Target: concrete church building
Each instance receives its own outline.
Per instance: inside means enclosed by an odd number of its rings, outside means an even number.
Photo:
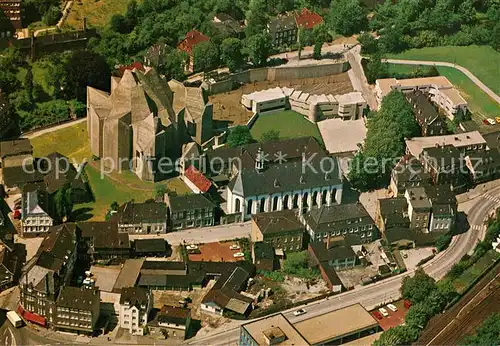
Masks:
[[[88,86],[87,91],[87,124],[92,153],[101,159],[104,166],[115,170],[132,168],[140,179],[151,181],[161,180],[166,176],[157,171],[160,163],[163,169],[166,161],[159,161],[166,156],[173,162],[180,156],[182,145],[193,141],[201,145],[212,137],[212,107],[201,88],[184,87],[181,83],[174,81],[166,82],[152,69],[148,69],[144,72],[136,69],[124,71],[123,77],[111,77],[111,94]]]

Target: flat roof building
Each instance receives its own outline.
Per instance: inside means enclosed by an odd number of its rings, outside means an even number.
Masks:
[[[271,345],[278,344],[283,346],[294,345],[307,345],[308,343],[293,326],[282,314],[278,314],[253,322],[245,324],[240,327],[240,335],[239,346],[252,346]]]

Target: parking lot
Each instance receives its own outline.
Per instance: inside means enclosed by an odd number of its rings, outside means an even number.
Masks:
[[[403,299],[398,301],[391,303],[396,306],[398,310],[394,312],[386,306],[382,307],[388,312],[388,316],[380,319],[376,316],[378,311],[380,310],[376,309],[370,312],[377,320],[379,324],[383,330],[387,330],[393,327],[400,325],[404,323],[405,316],[408,310],[405,308]]]
[[[412,270],[416,268],[418,263],[422,260],[427,258],[430,256],[432,256],[434,248],[432,247],[428,247],[424,248],[404,250],[401,250],[400,252],[406,267],[408,270]]]
[[[121,269],[120,266],[105,266],[107,267],[99,266],[91,266],[90,270],[95,280],[95,285],[100,288],[101,291],[111,292],[112,291]]]
[[[239,257],[234,257],[234,254],[241,253],[242,249],[231,249],[230,247],[234,245],[238,245],[238,243],[234,241],[230,241],[226,242],[217,242],[202,244],[198,245],[197,253],[190,253],[188,256],[190,261],[201,261],[224,262],[234,262],[244,260],[243,256]]]

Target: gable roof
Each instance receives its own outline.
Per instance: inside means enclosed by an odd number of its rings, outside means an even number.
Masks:
[[[184,173],[185,177],[191,181],[200,191],[204,193],[208,192],[210,188],[212,185],[211,181],[207,178],[198,170],[192,165],[190,165],[185,171]]]
[[[122,224],[136,224],[144,222],[166,222],[167,214],[166,205],[163,203],[154,202],[150,202],[136,203],[129,201],[118,208],[116,215],[116,219],[119,225]]]
[[[15,156],[23,154],[33,154],[33,148],[29,139],[18,139],[14,140],[0,142],[0,156],[2,159],[8,156]]]
[[[161,239],[138,239],[134,240],[134,249],[136,253],[147,252],[154,252],[165,253],[167,249],[167,243],[163,238]]]
[[[351,203],[349,204],[336,204],[328,206],[323,205],[319,208],[313,209],[304,215],[304,218],[307,224],[315,231],[323,228],[329,230],[344,228],[351,224],[358,225],[373,224],[374,222],[362,204],[358,203]]]
[[[76,224],[81,231],[81,238],[92,238],[94,249],[129,249],[130,247],[129,237],[128,233],[122,233],[118,232],[118,227],[116,222],[102,222],[98,221],[94,222],[80,222]]]
[[[77,309],[89,311],[93,311],[92,306],[100,301],[99,289],[92,289],[67,286],[64,286],[61,290],[57,300],[57,306]]]
[[[294,231],[303,231],[304,227],[299,221],[296,214],[293,210],[281,210],[283,211],[278,211],[263,213],[256,214],[252,215],[252,219],[263,234],[271,234],[283,232]]]
[[[188,32],[187,31],[185,38],[181,41],[177,47],[179,49],[191,55],[192,53],[193,48],[198,44],[202,42],[208,41],[211,39],[210,38],[199,31],[194,29]]]
[[[301,28],[307,29],[311,29],[317,25],[322,23],[323,22],[323,18],[318,14],[307,9],[308,8],[303,8],[300,12],[296,12],[295,14],[295,18],[297,26]]]
[[[311,248],[319,262],[326,262],[356,257],[356,254],[344,237],[340,236],[338,237],[332,237],[330,241],[329,248],[327,248],[328,244],[323,242],[314,242],[310,244]]]
[[[215,208],[215,204],[204,195],[202,194],[186,194],[184,195],[173,195],[168,197],[170,212],[176,212],[195,209],[210,208]]]
[[[120,304],[123,305],[128,304],[131,306],[136,306],[138,309],[142,306],[147,306],[151,298],[149,290],[139,287],[130,287],[121,289]]]
[[[39,257],[42,253],[46,253],[56,259],[66,262],[76,249],[76,224],[66,223],[64,224],[50,227],[47,237],[42,242],[38,250],[37,254]]]
[[[47,192],[51,194],[61,188],[67,183],[69,183],[72,189],[80,189],[85,190],[86,186],[81,176],[76,177],[78,175],[77,171],[68,158],[58,152],[53,152],[47,156],[49,166],[47,167],[48,171],[44,177],[45,185],[46,183]]]

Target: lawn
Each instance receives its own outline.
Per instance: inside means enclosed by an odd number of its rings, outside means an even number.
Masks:
[[[279,131],[280,138],[294,138],[308,136],[313,136],[322,144],[322,138],[316,124],[312,123],[305,119],[303,115],[293,111],[288,110],[283,112],[260,115],[251,128],[251,133],[255,140],[259,140],[264,133],[273,130]]]
[[[32,63],[31,64],[33,76],[33,80],[35,85],[39,85],[48,96],[53,96],[53,88],[49,86],[47,82],[47,78],[50,72],[50,65],[51,63],[47,60],[41,59],[43,60],[38,60]],[[25,67],[19,69],[19,71],[17,75],[17,79],[23,84],[27,71]]]
[[[497,259],[500,255],[493,250],[490,250],[482,257],[457,278],[453,281],[453,285],[459,294],[464,291]]]
[[[455,46],[429,47],[418,49],[411,49],[401,53],[388,55],[388,58],[415,60],[441,61],[455,63],[466,68],[497,94],[500,94],[500,84],[499,80],[500,76],[500,53],[488,46],[482,46],[473,45],[461,47]]]
[[[87,25],[94,27],[102,27],[108,24],[111,18],[115,14],[124,14],[127,8],[128,2],[127,0],[75,0],[72,6],[70,13],[66,19],[65,26],[69,26],[73,28],[82,28],[83,22],[83,18],[87,18]],[[138,3],[143,2],[139,0]]]

